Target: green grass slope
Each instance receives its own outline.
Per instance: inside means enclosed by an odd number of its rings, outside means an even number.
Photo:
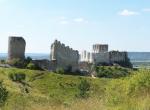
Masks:
[[[95,78],[95,79],[88,77],[75,76],[67,75],[61,75],[54,73],[46,71],[39,71],[23,69],[9,68],[0,68],[0,81],[3,81],[4,86],[6,87],[9,92],[8,98],[5,104],[1,109],[4,110],[150,110],[150,70],[142,70],[134,72],[130,76],[121,78]],[[89,97],[85,98],[78,97],[79,91],[78,87],[83,79],[88,81],[90,85],[90,90],[88,91]],[[9,76],[14,73],[21,74],[25,74],[26,76],[25,80],[21,84],[20,82],[12,81]]]

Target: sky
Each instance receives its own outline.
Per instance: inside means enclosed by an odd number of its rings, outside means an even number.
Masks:
[[[49,53],[51,44],[54,42],[55,38],[68,46],[68,45],[74,49],[81,51],[83,50],[92,51],[92,44],[109,44],[109,50],[130,51],[145,52],[150,50],[149,42],[150,40],[150,0],[0,0],[0,53],[6,53],[8,49],[8,36],[22,36],[26,41],[26,53]]]

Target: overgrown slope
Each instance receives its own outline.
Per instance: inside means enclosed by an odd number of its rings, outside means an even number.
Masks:
[[[46,71],[37,71],[11,68],[11,69],[0,68],[0,80],[3,80],[3,83],[9,92],[9,96],[6,102],[4,107],[1,109],[6,110],[62,110],[114,110],[149,110],[150,106],[149,102],[150,102],[150,70],[143,70],[137,71],[132,73],[133,75],[127,77],[115,79],[111,78],[100,78],[92,79],[94,78],[76,76],[66,75],[60,75],[55,73],[51,73]],[[84,98],[78,97],[79,92],[80,92],[78,87],[82,80],[86,80],[90,83],[89,98]],[[25,81],[21,82],[11,80],[10,74],[25,74],[26,76]]]

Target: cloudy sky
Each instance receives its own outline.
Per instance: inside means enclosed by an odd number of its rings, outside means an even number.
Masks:
[[[110,50],[131,51],[150,51],[150,45],[149,47],[150,37],[150,0],[0,0],[0,53],[7,52],[7,46],[8,36],[23,36],[27,43],[26,53],[31,53],[50,53],[50,46],[53,41],[57,39],[75,49],[81,50],[86,50],[91,51],[92,44],[99,43],[104,43],[109,44]]]

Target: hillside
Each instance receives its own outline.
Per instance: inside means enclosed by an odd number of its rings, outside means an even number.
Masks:
[[[5,104],[2,108],[2,110],[101,110],[150,110],[150,71],[146,70],[132,71],[132,75],[125,77],[115,79],[111,78],[95,78],[95,79],[88,77],[75,76],[67,75],[61,75],[53,73],[46,71],[39,71],[13,68],[9,69],[4,68],[0,68],[0,79],[3,83],[7,90],[8,90],[9,94],[8,98]],[[83,98],[79,95],[80,89],[79,91],[79,86],[84,79],[90,84],[90,88],[87,92],[88,96]],[[25,74],[25,79],[21,82],[17,81],[13,81],[10,77],[11,74]]]

